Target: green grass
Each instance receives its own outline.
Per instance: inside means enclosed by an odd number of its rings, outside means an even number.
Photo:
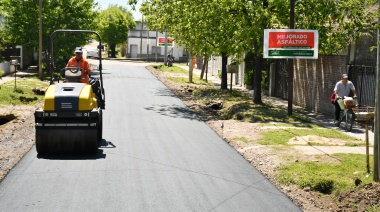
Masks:
[[[186,70],[182,68],[175,65],[171,67],[166,66],[162,64],[160,65],[156,65],[158,66],[154,67],[163,72],[173,73],[182,74],[186,75],[188,77],[178,77],[180,76],[174,77],[168,77],[168,80],[170,80],[176,83],[183,84],[189,83],[188,70]],[[198,76],[194,75],[193,76],[192,81],[193,84],[202,85],[210,85],[211,83],[212,82],[207,82],[203,79],[200,79]]]
[[[286,110],[281,108],[275,107],[269,104],[254,104],[251,98],[248,97],[248,95],[238,90],[224,90],[212,87],[203,87],[193,92],[194,97],[199,101],[204,103],[210,101],[219,101],[223,102],[223,108],[219,112],[219,117],[224,120],[233,119],[248,122],[259,122],[263,123],[274,122],[312,122],[309,118],[304,117],[300,115],[294,114],[292,116],[288,116]]]
[[[162,64],[160,65],[158,65],[157,68],[158,69],[163,72],[174,73],[180,73],[187,74],[188,72],[188,71],[182,68],[177,66],[173,66],[169,67]]]
[[[34,74],[25,75],[22,77],[29,79],[34,79],[38,80],[39,78],[39,73],[32,73]],[[47,71],[43,71],[42,74],[42,80],[47,80],[49,81],[51,77],[50,73]],[[61,77],[59,72],[57,71],[53,73],[53,78],[57,79]]]
[[[240,138],[236,138],[236,140],[241,141],[245,143],[248,143],[252,141],[252,140],[249,139],[244,137],[238,137]]]
[[[338,194],[344,191],[347,191],[355,188],[354,179],[359,178],[362,182],[364,184],[372,182],[372,176],[366,177],[366,156],[357,154],[334,154],[333,157],[337,158],[341,161],[335,163],[331,162],[307,162],[301,161],[283,165],[279,167],[278,166],[279,174],[278,178],[281,183],[285,184],[290,183],[295,184],[303,188],[308,187],[315,191],[318,191],[325,194],[332,194],[330,193]],[[370,160],[370,164],[373,164],[373,158],[371,155]]]
[[[42,100],[43,100],[44,96],[42,95],[37,95],[31,90],[34,88],[47,88],[48,84],[45,82],[43,82],[35,80],[23,78],[24,79],[17,79],[16,82],[16,90],[15,87],[15,83],[14,81],[10,81],[0,85],[0,104],[5,105],[19,105],[24,104],[29,105],[33,105],[37,103]]]
[[[285,127],[290,127],[288,128],[294,127],[311,128],[324,128],[321,126],[316,124],[310,123],[282,123],[276,122],[273,122],[269,123],[260,123],[259,125],[262,127],[268,126]]]
[[[263,145],[288,145],[287,142],[292,138],[296,136],[303,136],[314,135],[322,137],[331,138],[335,138],[345,140],[358,140],[358,139],[333,129],[322,128],[322,127],[315,125],[311,125],[308,127],[303,129],[295,128],[279,128],[275,130],[270,130],[262,132],[263,137],[257,141]],[[354,142],[350,142],[348,146],[353,146]],[[319,145],[321,144],[313,143],[313,145]],[[288,125],[291,126],[293,125]],[[325,145],[327,144],[322,144]]]
[[[371,206],[368,208],[367,209],[368,212],[379,212],[380,210],[380,205],[376,205],[378,206]]]

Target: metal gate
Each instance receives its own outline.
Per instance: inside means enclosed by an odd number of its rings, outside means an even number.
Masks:
[[[275,86],[275,91],[274,95],[277,97],[284,99],[288,99],[288,73],[287,69],[288,63],[286,59],[278,59],[276,61]]]
[[[357,92],[359,106],[367,106],[374,107],[375,105],[375,100],[376,78],[376,66],[374,65],[351,65],[349,66],[349,70],[348,72],[349,78],[354,84],[355,88]]]

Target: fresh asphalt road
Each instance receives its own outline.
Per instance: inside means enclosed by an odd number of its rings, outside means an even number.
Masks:
[[[302,211],[287,196],[282,193],[257,170],[247,162],[231,147],[203,122],[157,79],[140,63],[109,61],[103,61],[104,83],[106,94],[106,108],[104,112],[104,122],[103,141],[96,156],[75,156],[40,157],[33,148],[0,184],[0,211],[137,211],[290,211]]]

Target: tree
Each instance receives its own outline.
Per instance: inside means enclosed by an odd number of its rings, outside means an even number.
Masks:
[[[263,62],[263,29],[288,28],[289,24],[289,14],[290,6],[288,0],[243,0],[239,1],[233,0],[206,1],[196,0],[177,0],[169,2],[165,0],[148,0],[142,5],[141,10],[152,29],[168,29],[170,35],[174,37],[177,43],[181,44],[188,48],[190,44],[195,53],[202,55],[218,54],[222,56],[222,78],[221,89],[227,89],[227,75],[226,71],[227,57],[231,55],[238,55],[244,52],[253,52],[255,64],[254,87],[254,103],[261,103],[261,86]],[[296,0],[296,21],[295,28],[319,30],[319,53],[338,54],[346,47],[348,42],[355,40],[360,34],[361,30],[369,28],[374,19],[370,7],[376,0],[349,0],[345,1],[327,0]],[[134,4],[137,0],[129,0],[129,4]]]
[[[95,28],[94,19],[96,15],[95,6],[93,0],[78,0],[74,1],[70,0],[62,0],[58,1],[50,0],[43,0],[43,22],[43,50],[49,50],[50,34],[59,29],[81,29],[90,30]],[[38,23],[39,17],[39,2],[35,0],[1,0],[0,5],[3,9],[4,17],[5,18],[4,29],[5,33],[9,35],[10,38],[8,43],[12,45],[23,45],[25,49],[38,49],[38,37],[39,27]],[[58,51],[54,52],[56,56],[57,62],[64,64],[73,53],[74,47],[83,45],[87,42],[88,35],[82,34],[59,34],[54,40],[54,49]]]
[[[124,43],[128,38],[128,31],[135,28],[136,26],[131,12],[129,12],[125,9],[119,6],[111,5],[110,7],[100,13],[97,20],[98,24],[97,28],[104,41],[109,44],[111,51],[111,57],[116,57],[115,50],[117,44]]]
[[[5,44],[6,36],[2,28],[1,29],[1,25],[0,28],[0,63],[4,61],[5,58],[4,58],[3,54],[1,54],[4,50]]]
[[[4,49],[5,43],[5,35],[2,25],[2,16],[4,16],[3,12],[1,12],[2,11],[4,10],[2,8],[1,5],[0,6],[0,62],[3,62],[4,60],[4,58],[2,54],[1,53]]]
[[[220,1],[211,1],[191,0],[176,1],[172,2],[152,0],[142,3],[141,10],[149,24],[150,29],[157,29],[161,31],[168,29],[170,35],[175,39],[178,44],[183,46],[188,49],[192,45],[192,52],[189,54],[195,54],[205,56],[215,53],[223,56],[222,74],[222,78],[221,89],[227,89],[227,72],[226,68],[228,56],[241,53],[244,51],[245,42],[247,41],[246,37],[242,40],[240,35],[244,33],[239,23],[234,20],[234,16],[231,12],[231,5],[234,2],[230,0]]]
[[[303,1],[297,0],[295,7],[295,28],[304,29],[315,29],[319,31],[319,54],[339,54],[346,49],[348,45],[360,37],[363,33],[367,33],[369,30],[373,30],[373,23],[376,22],[377,15],[376,14],[377,11],[372,9],[374,4],[378,1],[374,0],[348,0],[344,1],[326,0],[307,0]]]

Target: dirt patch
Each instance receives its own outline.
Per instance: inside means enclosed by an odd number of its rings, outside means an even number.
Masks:
[[[14,114],[6,114],[4,115],[0,115],[0,125],[3,125],[17,118],[16,117]]]
[[[336,146],[345,146],[347,142],[343,140],[334,138],[329,138],[313,135],[310,135],[306,136],[296,136],[292,138],[288,141],[288,144],[293,145],[302,145],[315,144],[319,145]],[[359,140],[353,141],[355,140],[350,141],[351,144],[363,144],[363,141]]]
[[[337,162],[335,158],[328,155],[306,155],[293,148],[275,149],[255,143],[255,140],[260,139],[260,132],[267,130],[273,130],[268,127],[253,123],[244,122],[233,120],[217,120],[214,111],[207,105],[202,105],[191,97],[191,92],[188,92],[189,88],[193,90],[196,85],[180,85],[166,79],[170,74],[158,71],[152,68],[148,68],[152,73],[170,89],[189,107],[193,109],[201,119],[205,121],[210,127],[230,145],[236,149],[244,158],[261,172],[275,185],[305,211],[367,211],[368,206],[380,204],[380,183],[375,183],[361,186],[356,190],[338,196],[330,195],[326,195],[312,191],[308,188],[303,189],[291,184],[289,185],[280,184],[277,180],[278,170],[275,168],[286,162],[283,156],[297,156],[294,160],[306,161]],[[327,144],[331,146],[344,146],[346,141],[338,139],[334,139],[317,136],[304,136],[300,137],[293,137],[288,143],[295,145],[304,145],[312,143],[322,145]],[[239,138],[246,138],[251,142],[244,142]],[[266,101],[264,95],[262,101]]]
[[[34,110],[39,106],[6,106],[2,105],[0,109],[0,116],[6,116],[4,115],[15,117],[15,118],[4,124],[0,126],[0,182],[6,175],[30,149],[34,145],[35,141],[34,120],[34,115],[33,117]]]

